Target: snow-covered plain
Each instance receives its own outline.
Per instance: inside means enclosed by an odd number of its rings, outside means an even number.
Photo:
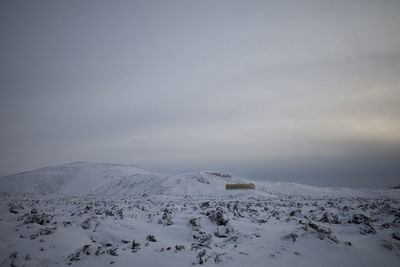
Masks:
[[[5,266],[110,266],[181,266],[202,265],[249,266],[398,266],[400,259],[400,190],[391,189],[383,190],[314,187],[291,183],[250,181],[219,172],[188,172],[175,175],[158,174],[142,170],[134,166],[110,164],[93,164],[77,162],[59,166],[49,167],[0,178],[0,263]],[[244,183],[253,182],[256,186],[256,190],[225,190],[225,183]]]

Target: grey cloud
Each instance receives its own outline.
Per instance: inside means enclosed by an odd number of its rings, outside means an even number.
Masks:
[[[400,38],[398,34],[400,5],[398,1],[248,1],[166,1],[159,2],[137,1],[71,1],[65,2],[43,1],[2,1],[0,11],[0,124],[0,175],[51,164],[80,160],[131,163],[153,170],[175,172],[185,169],[221,169],[260,179],[281,179],[322,185],[383,186],[400,183],[396,163],[399,159],[400,134],[399,107]]]

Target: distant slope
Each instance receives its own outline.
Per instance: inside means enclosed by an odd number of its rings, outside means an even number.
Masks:
[[[89,193],[104,194],[171,194],[175,195],[184,194],[195,194],[210,193],[223,190],[225,189],[225,184],[229,182],[240,182],[240,179],[230,177],[230,175],[223,174],[216,172],[189,172],[176,175],[171,175],[152,173],[130,165],[125,165],[101,163],[95,163],[76,162],[67,164],[42,168],[32,171],[24,172],[0,178],[0,192],[19,193],[47,194],[51,193],[74,194],[85,194]]]
[[[176,175],[167,175],[151,173],[145,174],[140,174],[114,179],[104,184],[93,189],[91,192],[105,194],[157,194],[180,195],[185,194],[190,195],[207,194],[225,191],[225,184],[229,182],[239,182],[244,181],[237,178],[219,176],[219,173],[214,173],[203,171],[201,172],[188,172]]]
[[[152,173],[130,165],[99,163],[74,162],[62,165],[42,168],[37,170],[19,173],[0,178],[0,192],[15,193],[49,194],[53,193],[70,194],[96,194],[119,195],[155,194],[176,195],[205,195],[256,194],[307,196],[320,197],[318,196],[375,197],[388,196],[400,198],[399,190],[390,189],[384,190],[337,188],[317,187],[285,182],[252,181],[235,177],[225,173],[205,171],[195,172],[188,172],[172,175]],[[250,181],[256,185],[256,190],[225,190],[225,184],[230,183],[249,183]]]
[[[400,198],[400,192],[396,192],[399,190],[391,189],[374,189],[356,188],[334,187],[321,187],[305,185],[296,183],[284,182],[273,182],[264,181],[260,182],[254,182],[257,189],[270,194],[279,194],[295,196],[302,196],[321,197],[325,196],[332,197],[375,197],[387,197]]]
[[[81,162],[76,162],[67,164],[42,168],[32,171],[24,172],[0,178],[0,191],[14,193],[38,193],[42,194],[55,193],[63,193],[67,194],[76,193],[87,193],[92,189],[98,186],[109,182],[117,178],[126,177],[139,174],[147,174],[148,172],[129,165],[105,164],[96,164]]]

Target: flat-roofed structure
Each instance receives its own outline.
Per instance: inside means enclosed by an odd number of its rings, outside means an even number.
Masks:
[[[227,190],[234,189],[255,189],[255,185],[253,183],[250,183],[246,184],[226,184],[226,188]]]

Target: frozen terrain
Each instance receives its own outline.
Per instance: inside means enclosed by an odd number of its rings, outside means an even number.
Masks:
[[[0,264],[7,266],[107,266],[179,266],[206,265],[245,266],[397,266],[400,261],[400,189],[384,190],[312,187],[293,183],[252,181],[256,186],[256,190],[225,190],[225,183],[247,183],[251,181],[220,172],[188,172],[175,175],[158,174],[142,170],[134,166],[110,164],[93,164],[79,162],[59,166],[49,167],[0,178]]]

